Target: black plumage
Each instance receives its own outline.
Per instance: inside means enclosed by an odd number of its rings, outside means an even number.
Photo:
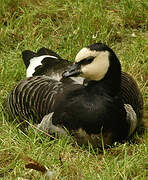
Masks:
[[[9,107],[14,116],[18,119],[20,123],[30,119],[31,120],[36,123],[40,123],[43,117],[48,114],[54,112],[52,119],[52,123],[58,126],[67,128],[70,132],[74,132],[80,129],[84,129],[87,134],[99,134],[101,131],[102,126],[104,134],[107,131],[115,133],[113,139],[116,140],[120,140],[126,138],[128,135],[129,126],[128,122],[124,121],[126,117],[126,113],[122,105],[122,104],[118,98],[111,98],[106,92],[102,92],[102,88],[97,88],[97,84],[91,84],[85,87],[81,85],[70,84],[70,87],[66,84],[51,79],[47,76],[34,76],[26,79],[22,81],[16,86],[12,92],[9,97]],[[99,122],[98,119],[99,115],[100,117]],[[95,93],[97,89],[97,94]],[[118,135],[117,137],[116,132]]]
[[[42,75],[46,75],[50,77],[52,79],[58,80],[60,79],[62,74],[68,67],[72,65],[72,62],[64,59],[56,53],[53,51],[49,49],[43,47],[36,53],[32,52],[34,51],[26,50],[22,52],[22,57],[27,70],[30,64],[30,61],[32,58],[41,56],[48,55],[57,57],[57,59],[51,58],[43,58],[43,64],[38,66],[38,63],[36,66],[34,74],[31,75],[33,76]],[[136,82],[131,75],[127,73],[122,71],[121,74],[121,95],[124,104],[131,104],[135,112],[136,112],[137,118],[141,120],[143,115],[143,101],[141,93]],[[89,46],[87,47],[91,50],[97,50],[97,43],[96,43]],[[111,49],[104,45],[103,45],[100,50],[109,50]],[[77,80],[77,78],[76,78],[71,79],[77,81],[75,82],[83,83],[83,80],[85,79]],[[68,81],[69,83],[70,81],[70,77]]]
[[[9,111],[22,122],[31,119],[38,124],[41,129],[43,128],[42,123],[44,120],[44,126],[49,125],[48,131],[58,133],[58,135],[63,134],[65,128],[76,137],[78,141],[85,143],[88,141],[95,145],[103,141],[101,139],[103,138],[105,144],[111,144],[116,141],[121,141],[127,139],[141,123],[142,121],[143,102],[141,94],[135,81],[131,76],[123,72],[121,74],[121,68],[118,59],[113,51],[105,45],[100,43],[98,43],[87,47],[89,51],[109,52],[108,59],[104,61],[109,64],[106,72],[103,71],[104,75],[100,80],[95,80],[85,79],[84,84],[77,84],[72,81],[67,81],[67,79],[63,78],[59,81],[45,75],[40,76],[34,76],[43,74],[35,74],[40,68],[44,74],[47,74],[42,65],[37,69],[33,75],[34,77],[30,77],[20,82],[12,91],[8,99]],[[61,63],[65,70],[67,68],[68,62],[58,57],[49,60],[49,64],[47,64],[48,75],[51,73],[50,68],[56,72],[61,67],[57,65]],[[69,71],[67,70],[63,73],[63,77],[67,76]],[[80,61],[75,64],[78,64],[80,69],[82,62]],[[127,103],[131,107],[128,109]],[[26,51],[24,53],[31,53]],[[85,61],[83,66],[86,65]],[[50,63],[50,60],[54,62]]]

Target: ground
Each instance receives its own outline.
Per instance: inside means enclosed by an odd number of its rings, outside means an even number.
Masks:
[[[87,147],[79,147],[71,137],[51,140],[49,136],[37,131],[33,126],[27,136],[20,130],[16,126],[13,122],[9,122],[2,110],[2,101],[6,98],[10,91],[21,79],[25,78],[25,69],[21,55],[22,51],[28,49],[35,51],[42,47],[46,47],[55,51],[64,58],[73,61],[76,54],[81,48],[95,42],[101,42],[105,43],[114,50],[120,60],[123,70],[130,73],[136,80],[142,93],[144,101],[144,119],[146,126],[148,121],[148,23],[148,4],[147,0],[140,1],[138,0],[110,0],[106,1],[102,0],[68,0],[63,0],[59,1],[55,0],[46,0],[42,1],[36,0],[1,0],[0,3],[0,126],[0,178],[5,179],[18,179],[19,177],[29,179],[46,179],[44,175],[36,170],[30,171],[25,165],[30,163],[30,158],[53,171],[52,179],[60,179],[65,180],[74,179],[99,179],[104,180],[113,179],[132,179],[136,180],[148,178],[148,134],[147,127],[143,136],[135,135],[135,143],[114,144],[114,147],[100,151],[91,147],[91,144]]]

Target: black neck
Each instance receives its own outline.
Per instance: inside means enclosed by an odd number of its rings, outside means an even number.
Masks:
[[[85,80],[86,83],[87,81],[87,86],[88,88],[91,87],[95,86],[95,89],[98,89],[98,92],[103,92],[103,90],[106,94],[107,93],[112,96],[116,96],[120,92],[121,82],[121,67],[120,63],[115,54],[113,54],[113,57],[111,54],[110,59],[110,65],[107,73],[103,79],[99,81],[93,81]]]
[[[120,90],[120,86],[116,80],[116,82],[109,80],[108,81],[104,79],[100,81],[89,81],[85,80],[85,81],[84,85],[85,84],[87,89],[92,89],[92,92],[94,89],[95,93],[97,91],[98,93],[103,92],[101,93],[106,93],[111,96],[115,96],[118,95],[118,94]]]

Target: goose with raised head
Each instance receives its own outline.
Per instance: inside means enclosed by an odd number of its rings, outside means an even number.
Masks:
[[[9,110],[13,116],[18,118],[22,122],[31,119],[39,125],[37,127],[50,133],[56,133],[59,135],[66,135],[68,131],[77,138],[78,142],[83,143],[87,143],[88,141],[95,146],[100,146],[103,139],[105,145],[111,144],[116,141],[122,141],[128,139],[133,134],[137,127],[141,124],[142,120],[143,103],[141,94],[134,80],[129,76],[129,80],[137,89],[133,89],[133,85],[129,86],[130,90],[128,90],[126,83],[128,78],[124,78],[124,86],[121,85],[122,81],[121,65],[115,53],[107,46],[101,43],[96,43],[94,44],[82,49],[76,56],[74,64],[63,73],[63,78],[60,82],[47,76],[38,76],[30,77],[20,82],[12,91],[8,99]],[[63,79],[78,76],[85,78],[85,83],[81,84],[69,83]]]
[[[26,67],[26,77],[30,77],[40,75],[44,75],[48,76],[52,79],[59,81],[61,78],[63,71],[65,71],[68,67],[72,65],[72,62],[64,59],[55,52],[50,49],[43,47],[37,51],[37,53],[34,52],[29,50],[26,50],[22,52],[22,56],[24,63]],[[143,99],[137,84],[133,77],[127,73],[122,71],[121,74],[121,97],[123,101],[124,104],[131,104],[133,108],[136,113],[138,120],[141,124],[141,120],[143,115]],[[89,53],[94,53],[94,50],[98,52],[97,46],[98,42],[80,50],[76,57],[76,59],[83,59],[83,57],[89,57]],[[86,82],[87,80],[82,77],[77,76],[79,77],[71,77],[67,79],[67,83],[71,83],[82,84]]]

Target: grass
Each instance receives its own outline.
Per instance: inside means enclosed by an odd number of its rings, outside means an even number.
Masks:
[[[141,1],[135,0],[110,0],[106,1],[102,0],[94,1],[83,0],[77,1],[71,0],[67,1],[47,0],[43,1],[35,0],[1,0],[0,3],[0,93],[0,179],[17,179],[21,177],[28,179],[47,179],[39,172],[35,171],[31,171],[25,167],[26,162],[23,157],[26,156],[31,158],[48,167],[54,174],[53,179],[60,179],[64,180],[69,179],[99,179],[103,180],[114,179],[121,179],[125,180],[132,179],[136,180],[148,178],[148,133],[147,129],[142,137],[136,136],[136,143],[117,144],[112,148],[99,152],[91,147],[79,147],[71,137],[51,141],[49,137],[44,135],[32,128],[27,136],[12,123],[8,122],[2,111],[2,104],[3,100],[9,93],[12,88],[17,82],[25,77],[25,68],[21,59],[21,52],[26,49],[34,50],[35,51],[43,46],[52,49],[61,55],[62,57],[73,61],[76,54],[81,48],[92,43],[101,41],[107,44],[115,51],[121,62],[123,70],[128,72],[135,78],[139,85],[145,102],[144,109],[145,109],[144,120],[147,124],[148,116],[148,53],[147,49],[148,43],[148,27],[147,16],[148,4],[146,0]]]

